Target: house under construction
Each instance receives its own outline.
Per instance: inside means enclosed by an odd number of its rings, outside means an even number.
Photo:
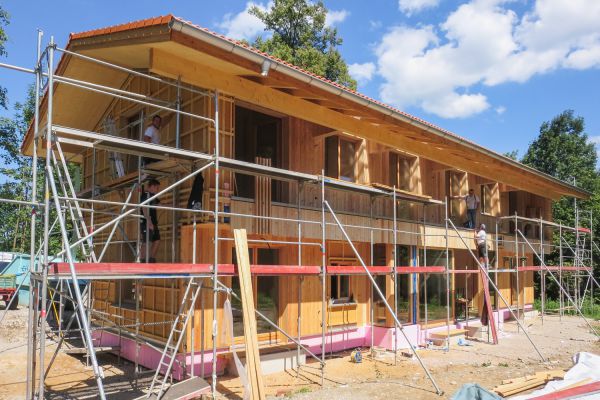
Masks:
[[[579,311],[585,297],[594,291],[592,215],[580,213],[575,228],[552,223],[551,202],[565,196],[585,200],[589,193],[356,92],[174,16],[169,15],[71,35],[65,48],[38,45],[39,59],[35,69],[2,66],[35,74],[37,93],[36,117],[22,145],[22,152],[45,164],[50,197],[28,203],[40,211],[32,216],[32,229],[62,235],[63,251],[49,255],[47,242],[30,250],[45,260],[31,269],[32,290],[28,398],[44,394],[44,361],[47,304],[53,303],[62,311],[65,298],[76,303],[78,312],[58,325],[61,331],[78,325],[103,398],[102,374],[95,360],[96,351],[107,350],[157,372],[151,390],[160,398],[169,386],[168,378],[185,381],[193,377],[197,392],[216,390],[217,375],[232,371],[232,353],[243,344],[243,326],[233,229],[247,230],[260,353],[299,368],[308,357],[324,366],[327,354],[357,347],[383,347],[394,352],[441,340],[449,351],[449,338],[469,325],[480,325],[479,316],[489,314],[488,339],[494,343],[505,319],[523,320],[533,310],[534,296],[544,299],[546,280],[559,283],[561,308]],[[488,226],[488,265],[476,256],[473,229],[464,228],[467,212],[464,197],[472,188],[480,199],[476,220]],[[157,210],[161,239],[155,263],[143,263],[140,226],[144,208]],[[144,132],[156,114],[162,117],[159,143],[144,142]],[[148,177],[160,180],[160,191],[150,199],[139,200]],[[560,252],[559,265],[546,265],[544,254]],[[534,293],[534,273],[541,276],[541,293]],[[83,290],[67,281],[89,281]],[[58,210],[57,221],[50,220],[50,209]],[[190,208],[190,197],[200,199]],[[64,262],[49,261],[58,255]],[[210,384],[197,384],[204,377]]]

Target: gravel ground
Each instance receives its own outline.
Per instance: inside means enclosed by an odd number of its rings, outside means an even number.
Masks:
[[[454,339],[448,352],[438,349],[420,350],[419,354],[444,394],[442,398],[448,398],[465,383],[477,383],[490,389],[505,379],[547,369],[570,368],[572,356],[581,350],[600,354],[600,343],[590,331],[582,320],[576,317],[564,317],[561,323],[555,316],[545,318],[543,326],[540,318],[526,319],[528,332],[547,361],[543,363],[523,333],[518,333],[516,323],[505,323],[497,345],[473,341],[469,347],[458,346]],[[317,363],[310,363],[302,368],[299,375],[294,371],[269,375],[264,378],[270,397],[291,397],[304,400],[361,399],[440,399],[417,360],[399,355],[395,364],[393,353],[388,353],[378,360],[365,359],[360,365],[349,362],[349,353],[341,353],[327,360],[324,387],[320,386],[321,376]],[[0,400],[24,399],[27,349],[27,310],[22,308],[8,313],[0,326],[0,372]],[[82,358],[60,353],[47,381],[49,398],[64,399],[96,398],[95,383],[91,369]],[[131,399],[142,394],[148,383],[150,374],[146,374],[137,382],[133,381],[132,364],[125,361],[118,365],[116,355],[104,354],[98,357],[106,377],[105,382],[109,399]],[[239,378],[221,377],[218,382],[218,390],[226,398],[242,398]],[[55,348],[55,343],[47,341],[46,361],[50,358]]]

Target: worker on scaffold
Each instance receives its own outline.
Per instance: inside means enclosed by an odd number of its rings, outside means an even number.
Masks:
[[[482,222],[476,230],[474,238],[477,250],[480,263],[484,270],[487,275],[489,261],[488,257],[487,240],[486,227]],[[483,326],[487,326],[489,321],[488,310],[485,297],[484,295],[484,301],[483,308],[481,314],[481,321]],[[483,280],[487,283],[487,277]]]
[[[156,263],[156,255],[160,242],[160,233],[158,225],[157,210],[154,208],[143,207],[142,210],[143,217],[140,222],[141,245],[140,252],[140,263],[147,263],[145,262]],[[159,192],[160,185],[159,181],[151,177],[147,182],[145,190],[143,191],[140,199],[140,203],[144,202]],[[153,206],[159,204],[159,199],[154,199],[146,205]],[[148,249],[148,243],[150,243],[150,247]]]

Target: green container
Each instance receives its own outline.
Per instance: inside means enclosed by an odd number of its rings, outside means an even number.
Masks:
[[[16,275],[14,274],[8,274],[6,275],[0,275],[0,289],[15,289],[16,287]]]

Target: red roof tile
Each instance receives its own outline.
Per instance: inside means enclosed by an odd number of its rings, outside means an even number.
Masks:
[[[70,33],[70,40],[86,38],[107,34],[121,32],[149,26],[167,24],[174,18],[170,13],[168,15],[150,18],[107,27],[87,31],[76,33]]]

